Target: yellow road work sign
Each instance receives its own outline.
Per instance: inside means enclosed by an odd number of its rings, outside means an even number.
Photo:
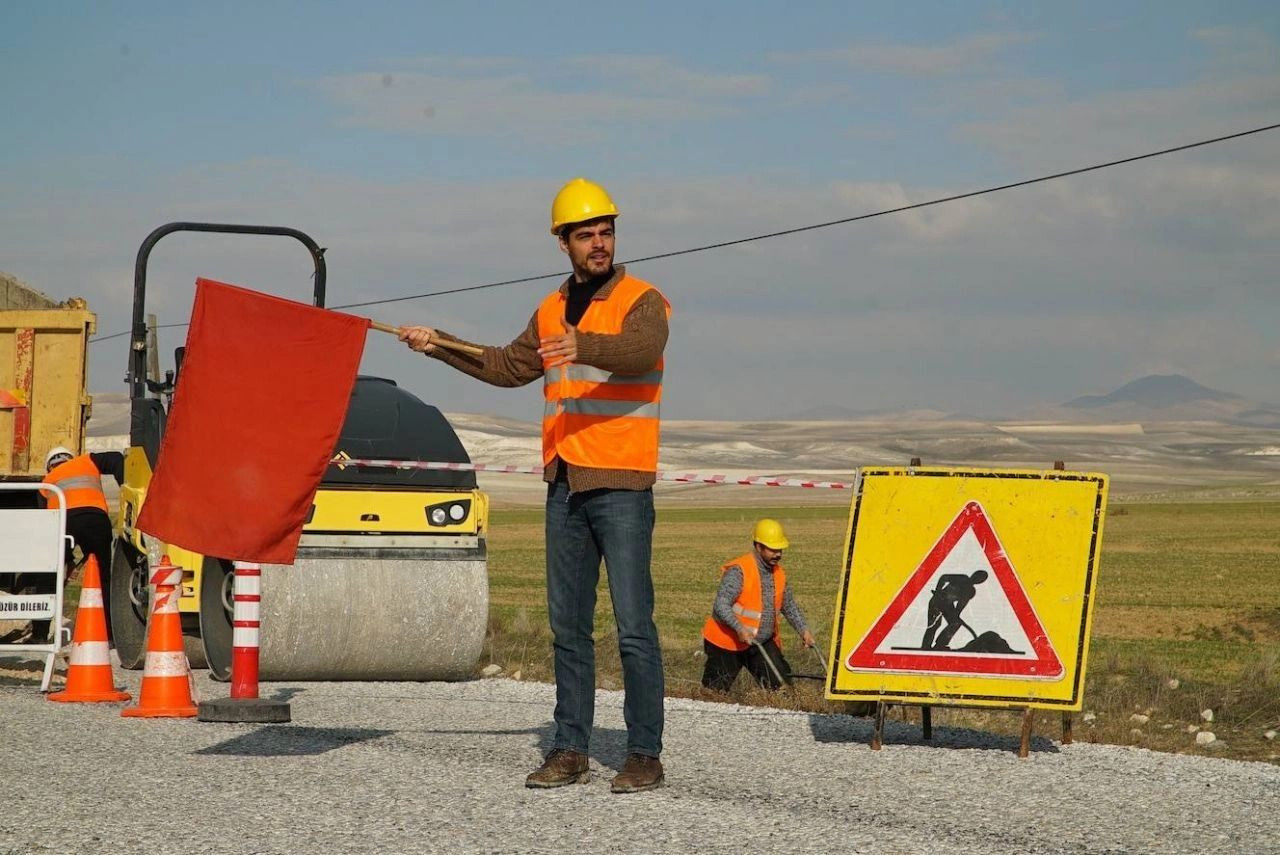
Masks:
[[[1080,710],[1107,492],[1106,475],[1080,472],[935,468],[869,468],[862,471],[851,514],[836,605],[826,697],[835,700],[889,700],[938,704],[1031,707]]]

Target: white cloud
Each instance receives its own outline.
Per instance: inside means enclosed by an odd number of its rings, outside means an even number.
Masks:
[[[648,93],[679,93],[692,98],[729,98],[762,96],[770,93],[771,79],[765,74],[719,73],[693,70],[678,64],[666,57],[654,55],[602,55],[573,56],[564,61],[564,66],[573,73],[580,75],[599,75],[611,81],[616,81],[629,90]]]
[[[1280,50],[1272,39],[1263,31],[1229,26],[1219,26],[1194,30],[1192,35],[1204,44],[1211,53],[1211,61],[1215,71],[1228,73],[1246,71],[1254,73],[1275,72],[1280,65]]]
[[[538,64],[506,58],[425,59],[399,62],[395,70],[369,71],[321,78],[312,84],[345,111],[341,124],[405,133],[473,137],[511,134],[514,127],[523,138],[547,143],[562,142],[565,136],[599,139],[610,125],[712,120],[733,114],[737,100],[765,95],[771,87],[769,77],[758,74],[722,74],[689,69],[663,57],[638,55],[596,56],[587,55]]]
[[[388,69],[401,70],[409,70],[454,76],[478,75],[482,76],[502,71],[510,71],[524,66],[524,60],[514,56],[473,56],[441,55],[392,58],[387,61]],[[395,72],[387,71],[393,75],[392,85],[394,85]]]
[[[1272,123],[1280,112],[1280,78],[1268,76],[1245,76],[1228,79],[1211,79],[1183,86],[1115,91],[1072,98],[1054,98],[1019,107],[991,119],[962,123],[958,128],[959,137],[986,145],[1015,162],[1065,165],[1120,157]]]
[[[772,54],[770,58],[780,62],[825,62],[846,65],[855,70],[914,76],[936,76],[981,71],[990,68],[1007,49],[1034,42],[1038,34],[1026,32],[992,32],[968,35],[944,44],[856,44],[833,50],[820,50]]]
[[[1069,94],[1062,86],[1049,86],[1041,96],[1022,99],[1004,109],[987,112],[987,118],[962,121],[955,130],[961,139],[977,142],[1017,165],[1057,166],[1126,156],[1275,123],[1280,105],[1280,46],[1262,31],[1217,26],[1191,34],[1205,47],[1196,75],[1184,82]],[[1190,160],[1224,158],[1237,163],[1243,158],[1259,159],[1267,142],[1247,139],[1186,155]]]
[[[395,86],[383,86],[381,73],[371,72],[323,79],[317,84],[322,91],[348,111],[341,124],[381,130],[435,135],[477,137],[507,135],[517,128],[522,137],[548,143],[562,141],[566,135],[596,137],[599,127],[617,123],[703,119],[724,115],[726,109],[681,98],[601,93],[568,93],[541,86],[525,76],[517,74],[482,78],[455,78],[412,73],[396,74]]]
[[[891,124],[887,122],[868,121],[860,125],[849,127],[843,130],[843,136],[849,139],[854,140],[882,143],[896,140],[901,136],[901,132]]]

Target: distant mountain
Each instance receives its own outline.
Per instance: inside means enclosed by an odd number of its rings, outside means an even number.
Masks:
[[[778,419],[790,421],[857,421],[893,418],[894,419],[916,421],[932,421],[952,418],[946,411],[922,408],[916,409],[894,409],[890,408],[868,409],[855,409],[833,403],[809,408],[793,413],[779,414]]]
[[[1182,375],[1150,375],[1131,382],[1108,394],[1100,396],[1083,396],[1064,403],[1064,407],[1079,409],[1091,409],[1117,404],[1133,404],[1154,408],[1178,407],[1197,402],[1211,402],[1244,401],[1240,396],[1208,388]]]
[[[796,421],[863,421],[886,420],[910,421],[985,422],[1012,419],[1027,419],[1079,423],[1083,421],[1109,424],[1148,421],[1209,421],[1272,428],[1280,427],[1280,406],[1254,401],[1239,395],[1206,387],[1183,375],[1146,375],[1104,395],[1082,396],[1058,405],[1042,404],[1007,412],[974,413],[923,408],[911,409],[855,408],[832,402],[779,417]]]
[[[1103,424],[1185,421],[1212,422],[1269,429],[1280,429],[1280,405],[1261,402],[1204,386],[1183,375],[1150,375],[1131,382],[1105,395],[1079,397],[1060,405],[1038,408],[1033,414],[1036,418],[1072,422],[1084,420]]]
[[[860,411],[849,407],[833,404],[827,404],[808,408],[785,417],[800,421],[838,421],[855,420],[865,415],[864,411]]]

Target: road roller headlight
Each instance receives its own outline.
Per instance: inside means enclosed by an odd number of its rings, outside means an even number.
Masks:
[[[468,517],[470,512],[471,499],[453,501],[429,506],[425,509],[428,522],[433,526],[441,527],[463,523]]]

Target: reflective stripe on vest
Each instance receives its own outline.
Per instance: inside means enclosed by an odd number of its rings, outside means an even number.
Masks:
[[[600,399],[568,398],[561,401],[564,413],[594,416],[610,416],[644,418],[659,418],[661,404],[635,401]]]
[[[55,467],[46,476],[43,481],[57,486],[63,490],[68,510],[87,507],[98,508],[104,512],[108,510],[102,487],[101,477],[90,456],[86,454],[74,458]],[[44,494],[50,510],[59,507],[59,500],[56,494],[49,492]]]
[[[602,399],[595,400],[570,398],[562,400],[549,400],[544,403],[544,419],[554,419],[559,411],[572,414],[600,416],[626,416],[638,418],[660,419],[660,403],[647,404],[642,402]]]
[[[565,378],[571,380],[622,385],[639,385],[643,384],[660,385],[662,381],[664,372],[659,369],[636,375],[620,374],[584,364],[573,363],[565,367]],[[544,374],[544,384],[551,381]]]
[[[58,479],[50,482],[63,489],[64,493],[75,489],[93,489],[102,490],[101,478],[97,476],[83,475],[85,476],[75,476]]]
[[[657,471],[657,461],[663,364],[661,360],[651,370],[638,374],[621,374],[578,363],[544,368],[543,463],[548,466],[557,455],[568,463],[595,468]],[[576,327],[579,332],[609,335],[620,335],[627,313],[654,287],[624,273],[605,298],[591,300]],[[557,290],[543,299],[536,316],[539,337],[562,335],[566,297]]]
[[[748,553],[721,566],[721,576],[735,566],[741,570],[744,585],[731,609],[747,629],[758,630],[761,622],[763,605],[761,571],[754,553]],[[750,646],[740,641],[734,630],[711,615],[704,623],[703,632],[704,639],[716,646],[726,650],[745,651]],[[781,651],[782,645],[780,631],[782,599],[786,584],[785,569],[779,564],[773,569],[774,591],[774,622],[772,639]],[[756,639],[763,642],[770,639]]]

